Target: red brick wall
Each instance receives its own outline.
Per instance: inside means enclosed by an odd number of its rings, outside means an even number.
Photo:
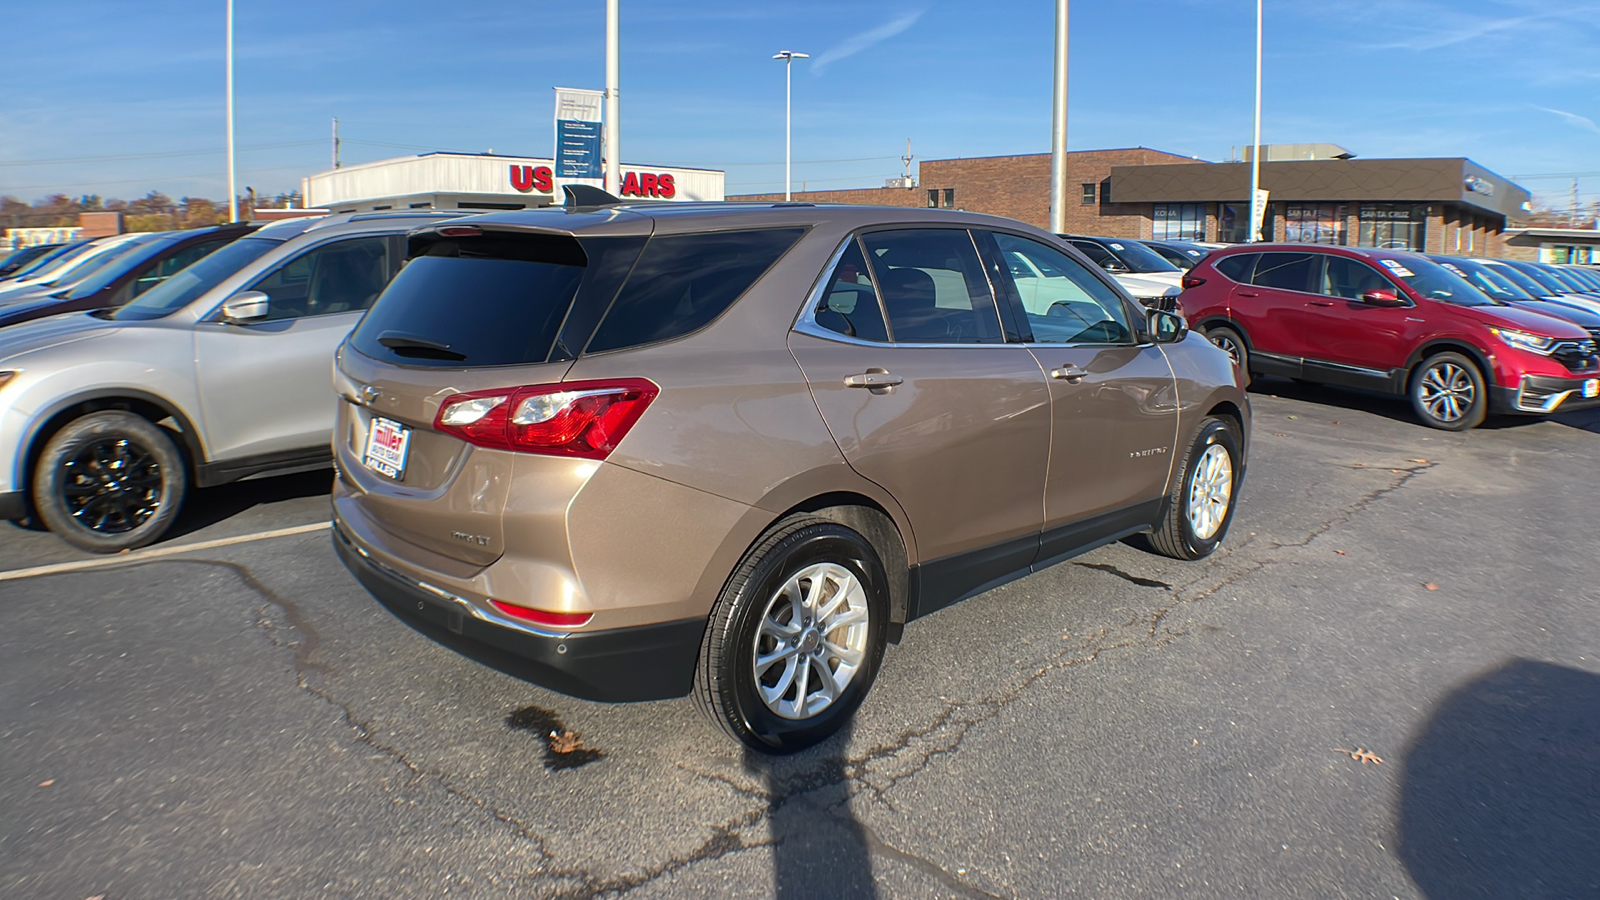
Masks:
[[[124,232],[123,212],[118,211],[104,211],[79,213],[79,225],[83,228],[82,237],[86,239],[120,234]]]
[[[892,188],[797,192],[792,195],[795,201],[849,203],[920,207],[928,206],[928,191],[938,190],[941,205],[946,189],[954,189],[954,208],[1012,218],[1046,229],[1049,224],[1049,183],[1050,153],[1008,156],[930,160],[921,163],[919,185],[914,189]],[[1150,205],[1106,203],[1102,198],[1112,166],[1189,162],[1191,158],[1143,148],[1070,152],[1067,156],[1066,191],[1066,222],[1068,231],[1131,238],[1150,236]],[[730,195],[728,201],[782,201],[782,194]],[[1081,203],[1081,184],[1096,184],[1096,201],[1091,204]]]

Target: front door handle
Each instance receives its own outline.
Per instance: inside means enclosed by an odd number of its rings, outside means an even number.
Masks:
[[[875,389],[891,387],[903,383],[903,378],[889,373],[885,370],[877,369],[870,369],[865,373],[846,376],[843,381],[846,387]]]
[[[1051,370],[1050,377],[1064,380],[1071,384],[1077,384],[1088,374],[1087,370],[1072,364],[1069,364],[1062,367]]]
[[[1335,305],[1333,301],[1329,300],[1322,300],[1315,299],[1308,301],[1308,305],[1323,307],[1331,307]]]
[[[1259,292],[1247,291],[1241,290],[1236,292],[1239,297],[1247,297],[1252,298],[1261,296]]]

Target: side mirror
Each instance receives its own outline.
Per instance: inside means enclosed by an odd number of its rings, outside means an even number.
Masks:
[[[1102,263],[1102,267],[1109,273],[1114,274],[1124,274],[1129,272],[1128,267],[1114,259],[1107,259]]]
[[[1146,313],[1147,331],[1155,343],[1175,343],[1181,341],[1188,332],[1187,321],[1179,314],[1170,310],[1150,309]]]
[[[263,319],[270,313],[270,295],[259,291],[245,291],[229,297],[222,305],[220,311],[221,320],[229,324],[245,324]]]
[[[1405,305],[1405,301],[1399,297],[1394,290],[1371,290],[1360,293],[1359,298],[1365,304],[1381,307],[1397,307]]]

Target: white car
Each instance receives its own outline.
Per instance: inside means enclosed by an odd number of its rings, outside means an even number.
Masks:
[[[1177,296],[1182,290],[1182,270],[1137,241],[1112,238],[1072,235],[1060,236],[1108,273],[1143,305],[1174,310]]]

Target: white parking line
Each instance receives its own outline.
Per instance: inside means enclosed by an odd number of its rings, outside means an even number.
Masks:
[[[0,572],[0,582],[10,581],[55,574],[124,565],[164,557],[281,537],[310,533],[331,528],[331,522],[315,523],[249,534],[179,545],[173,545],[124,553],[106,557]]]

